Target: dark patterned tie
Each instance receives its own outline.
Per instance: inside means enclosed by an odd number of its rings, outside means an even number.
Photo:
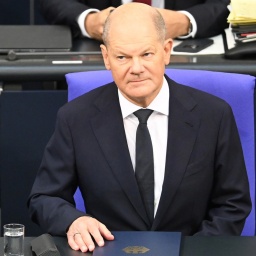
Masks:
[[[149,0],[133,0],[133,2],[145,3],[146,4],[151,5],[151,2],[153,1]]]
[[[153,223],[154,215],[154,170],[153,149],[151,139],[147,125],[147,121],[149,117],[153,111],[148,109],[141,109],[133,113],[139,119],[139,123],[136,134],[136,153],[135,170],[135,174],[140,191],[150,222]]]

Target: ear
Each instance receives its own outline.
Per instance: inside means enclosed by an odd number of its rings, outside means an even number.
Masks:
[[[110,67],[108,53],[107,47],[105,45],[101,44],[100,46],[102,55],[103,57],[104,63],[107,70],[108,70],[112,69]]]
[[[165,55],[164,60],[165,58],[165,65],[168,65],[170,62],[171,52],[173,44],[173,42],[171,38],[167,39],[166,39],[164,43],[164,47]]]

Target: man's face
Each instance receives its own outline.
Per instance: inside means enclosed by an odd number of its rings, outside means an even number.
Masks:
[[[158,38],[154,26],[151,20],[151,25],[148,24],[144,27],[140,25],[139,28],[130,26],[126,30],[123,26],[121,30],[117,25],[109,31],[109,43],[107,47],[101,46],[103,56],[106,68],[112,71],[113,78],[121,92],[128,100],[142,107],[147,107],[157,95],[161,88],[163,82],[163,78],[165,67],[169,62],[172,43],[171,40],[166,40],[163,44]]]

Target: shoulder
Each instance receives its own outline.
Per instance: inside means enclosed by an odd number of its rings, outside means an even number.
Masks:
[[[190,97],[194,99],[197,103],[212,104],[228,105],[228,103],[224,100],[219,97],[215,96],[214,93],[212,93],[206,92],[202,90],[192,86],[188,86],[183,84],[178,83],[166,76],[167,81],[169,85],[170,90],[170,94],[174,94],[172,95],[180,99],[186,98],[185,99],[191,98]]]
[[[115,83],[110,83],[105,85],[104,85],[94,89],[68,102],[62,107],[60,109],[58,114],[61,115],[67,116],[88,115],[92,115],[96,112],[99,111],[98,107],[106,105],[107,108],[108,103],[112,101],[117,98],[118,98],[117,89]]]
[[[188,110],[192,110],[200,113],[207,116],[215,115],[220,117],[224,113],[231,114],[232,112],[231,106],[225,100],[210,93],[194,88],[190,86],[180,84],[174,81],[167,77],[168,82],[170,90],[170,99],[176,102],[179,106]]]

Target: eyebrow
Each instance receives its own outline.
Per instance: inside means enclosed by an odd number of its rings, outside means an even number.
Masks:
[[[154,47],[148,47],[146,48],[141,51],[140,50],[140,54],[150,51],[154,50],[152,48]],[[118,50],[114,53],[116,54],[127,55],[131,55],[127,53],[126,53],[122,50]]]

